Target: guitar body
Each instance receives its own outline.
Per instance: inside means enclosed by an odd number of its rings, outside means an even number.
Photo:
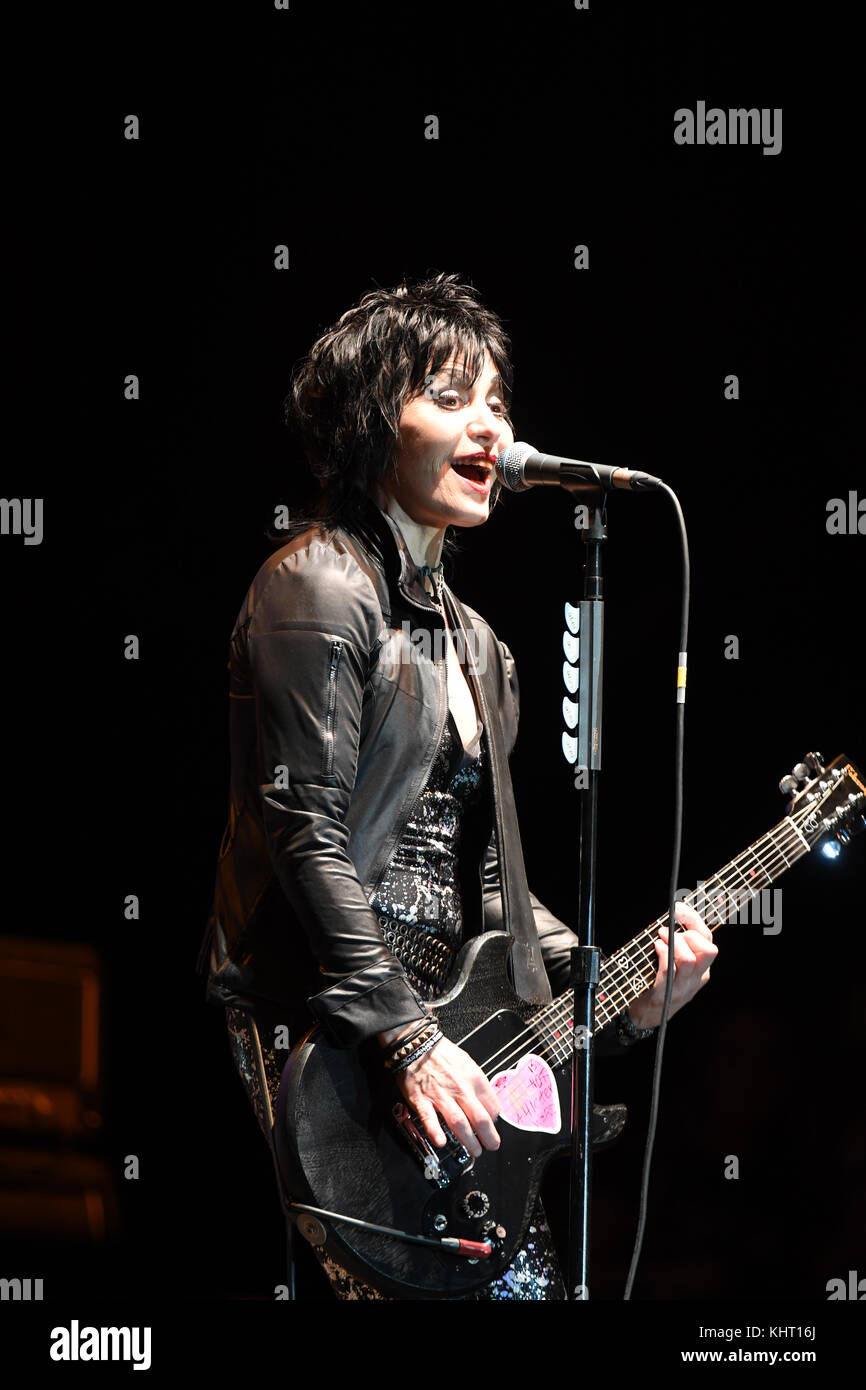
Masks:
[[[383,1065],[379,1045],[337,1049],[315,1028],[293,1051],[284,1069],[276,1106],[275,1146],[283,1187],[294,1201],[435,1239],[443,1236],[493,1242],[493,1256],[477,1260],[328,1221],[327,1252],[352,1273],[399,1298],[445,1298],[465,1294],[503,1273],[516,1255],[533,1208],[547,1161],[570,1147],[571,1067],[553,1067],[533,1054],[532,1016],[539,1010],[516,996],[507,982],[506,962],[512,939],[505,933],[487,933],[472,940],[459,954],[455,986],[434,1005],[443,1030],[495,1078],[490,1061],[501,1057],[503,1077],[494,1084],[502,1097],[503,1115],[497,1123],[501,1148],[472,1159],[456,1141],[434,1152],[440,1163],[438,1176],[425,1175],[425,1156],[392,1112],[404,1102],[395,1082]],[[615,1137],[625,1122],[624,1107],[598,1108],[593,1136],[594,1146]],[[316,1221],[300,1228],[318,1244],[325,1230]]]
[[[526,1004],[508,986],[506,968],[511,939],[507,933],[486,933],[470,941],[458,957],[456,983],[435,1006],[444,1033],[473,1057],[500,1095],[500,1149],[473,1160],[454,1139],[441,1151],[428,1145],[383,1062],[377,1043],[339,1050],[313,1028],[288,1058],[278,1091],[274,1136],[277,1173],[286,1207],[304,1235],[356,1276],[401,1299],[459,1298],[504,1273],[520,1248],[548,1160],[570,1148],[571,1072],[571,997],[567,994],[541,1007]],[[856,767],[840,756],[825,767],[819,754],[812,753],[781,783],[794,793],[786,818],[685,899],[698,907],[712,931],[752,905],[760,892],[814,846],[836,840],[835,850],[866,826],[866,782]],[[667,913],[602,963],[595,1015],[596,1033],[654,982],[657,960],[654,947],[659,928],[669,924]],[[596,1149],[617,1136],[625,1122],[625,1108],[614,1106],[593,1109],[592,1145]],[[397,1236],[351,1227],[334,1216],[356,1218],[434,1241],[436,1245],[414,1244]],[[482,1260],[449,1251],[438,1242],[453,1239],[492,1243],[492,1255]],[[300,1212],[292,1203],[319,1208],[321,1216]]]

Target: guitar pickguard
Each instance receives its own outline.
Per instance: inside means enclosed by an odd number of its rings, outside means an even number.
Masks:
[[[535,1053],[529,1052],[520,1057],[514,1066],[495,1075],[490,1082],[500,1099],[500,1118],[519,1129],[557,1135],[562,1127],[562,1116],[558,1090],[554,1074],[548,1063]]]

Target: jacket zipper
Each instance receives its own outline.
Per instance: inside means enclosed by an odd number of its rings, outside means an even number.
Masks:
[[[334,727],[336,704],[336,690],[339,664],[344,646],[341,640],[336,639],[331,642],[324,738],[323,761],[323,775],[328,776],[333,774],[335,741]]]

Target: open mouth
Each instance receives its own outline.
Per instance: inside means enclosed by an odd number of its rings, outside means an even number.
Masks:
[[[459,475],[476,484],[485,485],[490,477],[490,469],[479,462],[470,461],[454,463],[451,466]]]

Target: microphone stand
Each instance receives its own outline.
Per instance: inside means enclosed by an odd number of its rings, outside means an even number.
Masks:
[[[584,597],[579,606],[579,700],[577,768],[585,770],[588,784],[581,790],[578,936],[581,944],[571,951],[573,998],[572,1029],[572,1118],[567,1293],[568,1300],[589,1299],[589,1256],[592,1177],[591,1121],[594,1095],[594,1054],[595,998],[599,977],[599,950],[595,943],[598,780],[601,768],[603,641],[604,610],[601,547],[608,535],[597,504],[598,494],[593,490],[589,524],[581,533],[585,544]]]

